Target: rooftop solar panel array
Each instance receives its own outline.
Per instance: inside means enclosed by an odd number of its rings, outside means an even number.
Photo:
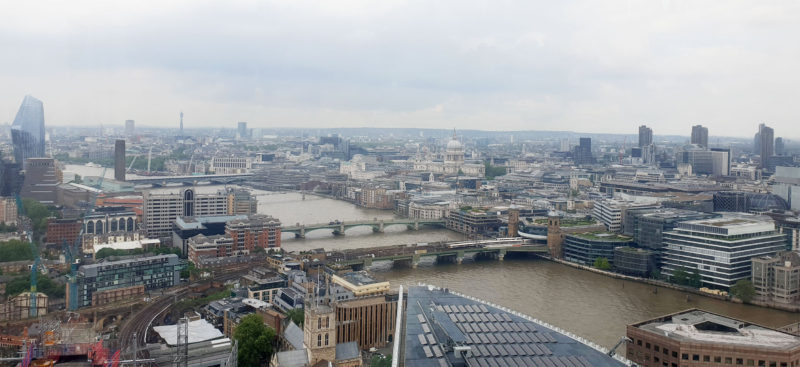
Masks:
[[[453,295],[445,291],[427,289],[422,287],[412,287],[409,291],[405,343],[404,362],[409,366],[439,367],[468,365],[473,366],[508,367],[524,366],[543,367],[585,367],[589,366],[618,367],[623,365],[603,353],[526,318]]]
[[[578,357],[555,357],[546,344],[558,342],[548,331],[540,331],[533,322],[525,321],[514,321],[508,314],[500,312],[490,312],[484,305],[451,305],[443,304],[436,306],[434,314],[445,313],[447,317],[463,334],[465,338],[465,344],[472,347],[470,354],[480,365],[495,366],[538,366],[536,365],[559,367],[581,367],[585,361]]]

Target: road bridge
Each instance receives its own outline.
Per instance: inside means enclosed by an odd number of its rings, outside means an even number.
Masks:
[[[349,222],[335,221],[326,223],[312,224],[302,224],[298,223],[291,226],[283,226],[281,229],[282,233],[294,233],[297,238],[305,238],[306,233],[317,230],[331,230],[334,235],[344,235],[347,229],[358,227],[367,226],[372,228],[374,232],[383,233],[385,228],[389,226],[402,225],[406,226],[409,230],[418,230],[422,226],[445,226],[445,219],[401,219],[381,220],[373,219],[375,220],[347,221]]]
[[[328,253],[328,263],[333,267],[344,268],[348,267],[358,270],[368,267],[377,261],[390,261],[407,265],[416,268],[422,258],[429,257],[435,257],[436,262],[443,263],[462,263],[466,257],[496,259],[502,261],[508,253],[521,253],[548,254],[547,246],[532,244],[520,237],[513,238],[502,238],[483,240],[395,246],[361,249],[357,249]]]

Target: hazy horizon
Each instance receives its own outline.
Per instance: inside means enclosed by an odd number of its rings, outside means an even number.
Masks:
[[[656,135],[689,136],[693,124],[708,126],[710,136],[752,138],[761,122],[775,128],[775,137],[796,138],[794,90],[800,79],[794,62],[800,55],[800,46],[789,37],[800,32],[800,3],[713,2],[701,4],[689,1],[476,2],[355,1],[325,2],[240,1],[221,3],[180,1],[167,3],[148,1],[114,4],[97,1],[11,3],[0,16],[0,47],[10,56],[0,60],[0,121],[11,123],[26,93],[43,100],[47,126],[122,125],[126,119],[136,120],[138,126],[178,127],[179,111],[185,112],[184,128],[217,127],[246,120],[251,128],[401,127],[501,131],[567,131],[579,133],[635,134],[638,125],[650,126]]]

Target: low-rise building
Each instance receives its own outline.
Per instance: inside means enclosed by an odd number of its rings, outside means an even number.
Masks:
[[[496,213],[468,208],[450,211],[445,223],[447,228],[457,232],[469,235],[479,235],[491,232],[497,231],[501,224],[501,220]]]
[[[158,289],[170,288],[180,283],[180,273],[186,265],[176,255],[168,254],[92,264],[79,267],[75,278],[67,283],[67,307],[72,310],[82,307],[103,305],[109,300],[119,299],[107,293],[122,294],[127,297]]]
[[[620,273],[642,277],[649,277],[654,271],[658,270],[658,261],[659,255],[655,252],[647,249],[625,246],[615,247],[613,260],[614,268]]]
[[[599,258],[606,258],[612,265],[614,262],[614,248],[622,246],[629,246],[633,244],[633,239],[630,237],[610,232],[592,232],[571,234],[566,236],[563,245],[563,255],[565,260],[591,266]]]
[[[752,259],[752,275],[751,279],[756,292],[757,299],[763,302],[785,305],[789,305],[800,306],[800,253],[792,251],[769,256],[756,257]]]
[[[643,367],[680,366],[759,366],[784,367],[797,366],[800,359],[800,337],[740,320],[697,309],[692,309],[633,324],[627,326],[627,336],[626,355],[627,359]]]

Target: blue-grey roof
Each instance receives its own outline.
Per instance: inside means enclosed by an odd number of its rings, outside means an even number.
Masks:
[[[335,357],[336,361],[340,361],[354,359],[360,357],[360,353],[358,343],[354,341],[343,343],[337,344],[335,350]]]
[[[300,350],[296,350],[280,352],[277,355],[278,365],[282,367],[304,367],[310,364],[309,363],[307,352],[304,348]]]
[[[290,321],[287,327],[284,332],[284,337],[287,341],[295,350],[299,350],[304,348],[303,343],[304,338],[304,334],[303,330],[298,327],[294,322]]]
[[[436,367],[450,365],[466,365],[465,358],[472,366],[545,366],[580,367],[587,366],[616,367],[625,365],[604,353],[556,331],[522,317],[442,290],[425,287],[410,287],[408,295],[405,323],[406,328],[404,362],[406,366]],[[469,350],[463,353],[454,353],[455,348]]]

